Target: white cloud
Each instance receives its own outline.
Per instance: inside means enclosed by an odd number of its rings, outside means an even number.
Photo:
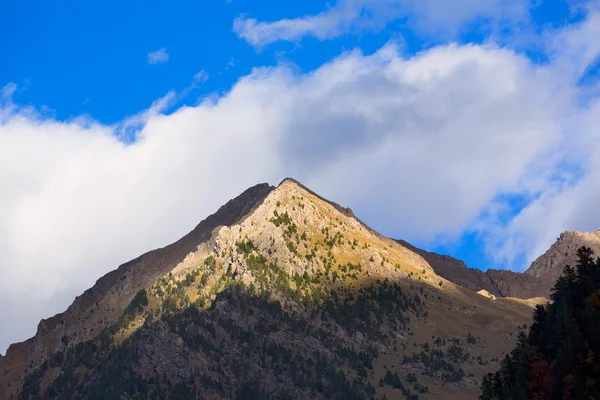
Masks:
[[[526,19],[528,15],[529,1],[523,0],[458,0],[451,2],[444,0],[339,0],[335,5],[318,14],[269,22],[259,21],[253,18],[239,17],[234,20],[234,32],[254,46],[263,46],[276,41],[297,41],[307,36],[313,36],[321,40],[330,39],[353,30],[378,30],[391,21],[400,18],[407,18],[412,27],[427,33],[454,33],[467,24],[479,19],[488,24],[505,24]]]
[[[0,97],[4,99],[11,99],[17,89],[17,85],[15,83],[11,82],[5,85],[0,92]]]
[[[209,80],[209,76],[207,72],[203,70],[200,71],[194,75],[194,83],[204,83]]]
[[[496,199],[503,194],[517,194],[537,199],[511,222],[486,228],[498,241],[489,244],[505,258],[520,252],[532,254],[563,228],[600,227],[600,213],[590,212],[600,183],[598,106],[591,100],[581,103],[576,73],[565,73],[564,57],[575,57],[571,52],[556,53],[551,65],[535,66],[523,55],[493,46],[439,46],[410,57],[403,57],[391,44],[370,57],[354,51],[340,56],[307,75],[286,67],[258,68],[238,81],[228,94],[193,107],[182,107],[169,115],[163,114],[179,96],[171,92],[143,112],[110,127],[85,118],[62,122],[13,105],[8,89],[0,105],[0,213],[0,320],[14,329],[0,332],[0,347],[32,334],[39,319],[64,309],[73,297],[92,285],[98,277],[146,251],[174,241],[225,202],[249,186],[264,181],[276,183],[285,176],[295,176],[316,191],[354,209],[361,218],[386,234],[408,239],[454,237],[482,222],[480,215],[503,207]],[[565,162],[583,177],[578,180],[557,180]],[[136,141],[125,145],[123,137],[133,130]]]
[[[592,3],[587,18],[580,23],[562,28],[547,38],[550,55],[554,60],[558,67],[562,68],[564,72],[573,74],[577,76],[585,73],[586,69],[597,60],[600,53],[600,43],[597,39],[600,35],[600,2],[597,7]]]
[[[487,233],[488,249],[491,255],[495,255],[499,262],[505,262],[510,266],[523,269],[533,260],[545,251],[556,239],[563,230],[595,231],[600,229],[600,214],[597,210],[597,201],[600,196],[600,125],[600,101],[596,97],[584,109],[572,110],[573,114],[563,128],[561,163],[556,163],[553,173],[541,188],[534,199],[506,224],[485,226],[483,230]],[[518,255],[524,255],[527,263],[511,265]]]
[[[519,213],[507,222],[484,220],[477,229],[485,234],[489,253],[512,268],[523,269],[534,259],[545,251],[556,239],[559,233],[566,230],[594,231],[600,229],[600,213],[595,211],[595,203],[599,195],[600,173],[600,94],[598,82],[592,82],[592,86],[579,86],[578,82],[600,58],[600,48],[595,39],[599,34],[600,10],[597,3],[589,2],[586,18],[579,23],[561,28],[546,37],[551,64],[548,68],[540,68],[540,73],[551,73],[556,82],[562,82],[561,86],[555,86],[553,97],[564,99],[562,123],[558,127],[560,131],[560,141],[548,159],[538,160],[539,164],[545,161],[545,165],[530,172],[529,177],[521,186],[528,189],[532,199]],[[526,264],[513,264],[519,255],[525,255]],[[542,176],[543,171],[546,175],[532,184],[531,178]],[[489,207],[499,207],[497,203]]]
[[[169,56],[165,48],[162,48],[158,50],[153,52],[149,52],[147,55],[149,65],[150,64],[157,64],[164,63],[168,62],[169,58]]]

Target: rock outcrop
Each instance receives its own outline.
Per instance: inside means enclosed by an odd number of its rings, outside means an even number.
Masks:
[[[600,231],[590,232],[564,231],[545,253],[532,262],[531,266],[524,272],[525,275],[537,278],[543,282],[548,290],[540,296],[549,297],[551,288],[562,273],[565,265],[576,266],[576,254],[578,249],[583,246],[589,247],[595,252],[596,256],[600,256]]]

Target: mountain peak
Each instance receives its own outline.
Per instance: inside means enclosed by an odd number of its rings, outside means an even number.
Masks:
[[[464,387],[476,388],[476,384],[457,365],[480,375],[482,369],[473,362],[465,362],[466,349],[490,360],[496,356],[461,340],[475,340],[474,334],[495,342],[498,334],[507,339],[495,345],[501,352],[513,346],[515,329],[529,319],[531,308],[501,299],[494,301],[456,285],[436,274],[429,263],[414,251],[370,229],[347,208],[323,198],[292,178],[286,178],[276,188],[265,184],[256,185],[224,205],[177,242],[145,254],[101,278],[63,313],[42,322],[35,338],[11,347],[6,357],[0,358],[0,370],[10,371],[0,377],[0,398],[11,398],[23,386],[26,399],[45,393],[74,393],[72,398],[87,398],[102,387],[117,391],[103,394],[107,398],[122,398],[120,390],[134,390],[130,397],[140,397],[137,390],[175,383],[191,386],[201,397],[214,398],[243,389],[243,383],[261,381],[268,393],[285,394],[285,389],[298,385],[295,398],[326,398],[335,393],[336,371],[348,371],[348,387],[379,386],[380,370],[388,359],[405,371],[427,368],[416,355],[405,353],[434,334],[441,337],[435,347],[453,352],[461,342],[461,355],[442,371],[429,371],[425,382],[432,386],[461,382]],[[300,380],[281,361],[290,357],[297,359],[306,377]],[[121,373],[105,372],[114,366],[127,369],[127,376],[140,384],[122,386]],[[132,363],[121,366],[118,354],[138,354]],[[320,395],[308,383],[324,380],[321,390],[333,390]],[[367,375],[365,368],[372,369],[376,375]],[[493,333],[487,326],[493,317]]]
[[[320,200],[325,202],[336,208],[336,210],[345,215],[353,218],[360,222],[365,228],[372,230],[366,224],[356,217],[353,211],[350,207],[345,207],[333,201],[327,199],[318,194],[297,180],[291,177],[287,177],[281,181],[278,187],[295,187],[300,189],[306,192]]]
[[[552,287],[554,283],[562,273],[565,265],[575,266],[577,250],[582,246],[586,246],[591,248],[597,256],[600,255],[600,231],[584,232],[575,230],[562,232],[557,239],[546,252],[533,261],[531,265],[525,272],[525,274],[538,278],[548,283],[549,287]]]
[[[279,183],[278,187],[286,183],[290,183],[298,185],[302,185],[299,181],[294,178],[290,177],[286,177]]]

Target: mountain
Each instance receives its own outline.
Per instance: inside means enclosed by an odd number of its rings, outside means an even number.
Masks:
[[[447,255],[442,255],[426,251],[415,247],[403,240],[398,240],[399,243],[420,255],[429,263],[438,275],[474,292],[485,291],[497,297],[513,297],[523,299],[527,299],[543,297],[549,298],[549,291],[554,282],[544,280],[537,276],[505,270],[499,270],[489,269],[485,272],[478,269],[468,268],[463,261],[457,259]]]
[[[497,297],[513,297],[522,299],[541,298],[549,299],[551,295],[551,290],[563,271],[565,265],[575,266],[577,250],[583,246],[591,248],[596,254],[600,254],[600,230],[593,232],[566,231],[560,234],[555,243],[543,254],[534,261],[527,270],[521,273],[505,270],[488,269],[485,273],[477,269],[467,267],[462,261],[446,255],[441,255],[420,249],[402,240],[397,240],[400,244],[420,255],[429,263],[437,274],[461,286],[476,292],[484,290]]]
[[[491,299],[449,281],[435,271],[429,261],[412,248],[376,233],[353,215],[352,211],[326,200],[289,178],[275,188],[265,184],[252,187],[217,211],[180,240],[164,248],[151,251],[102,277],[64,312],[39,323],[36,335],[23,343],[13,344],[0,362],[0,399],[101,399],[290,398],[307,399],[434,398],[438,399],[477,398],[482,377],[498,368],[501,355],[514,347],[517,334],[531,320],[532,307],[529,302],[510,298]]]
[[[577,250],[582,247],[588,247],[593,250],[596,255],[600,255],[600,230],[592,233],[575,231],[571,232],[565,231],[558,237],[556,241],[544,254],[537,258],[525,272],[524,274],[541,280],[547,287],[551,288],[563,272],[563,268],[567,265],[574,267],[577,261]],[[543,297],[549,298],[550,290],[547,290]]]

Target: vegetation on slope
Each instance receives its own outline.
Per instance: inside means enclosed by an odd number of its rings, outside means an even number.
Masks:
[[[304,304],[301,312],[284,309],[279,301],[272,301],[266,292],[246,287],[241,283],[233,282],[217,295],[216,299],[206,311],[194,304],[163,314],[160,319],[154,319],[152,311],[146,313],[144,325],[120,345],[113,348],[105,337],[110,331],[95,340],[77,345],[66,353],[59,353],[34,374],[27,378],[22,395],[23,399],[69,399],[80,398],[95,399],[116,398],[193,399],[201,397],[234,398],[320,398],[357,399],[373,398],[376,390],[368,380],[373,360],[378,354],[377,347],[368,345],[386,339],[406,320],[408,311],[415,305],[399,286],[386,282],[361,290],[353,302],[328,295],[320,308],[310,303]],[[48,370],[59,366],[62,372],[46,390],[40,390],[40,382]],[[362,346],[357,347],[351,336],[358,331],[366,337]],[[153,352],[170,357],[166,364],[157,363]],[[388,326],[390,330],[372,329],[373,326]]]

